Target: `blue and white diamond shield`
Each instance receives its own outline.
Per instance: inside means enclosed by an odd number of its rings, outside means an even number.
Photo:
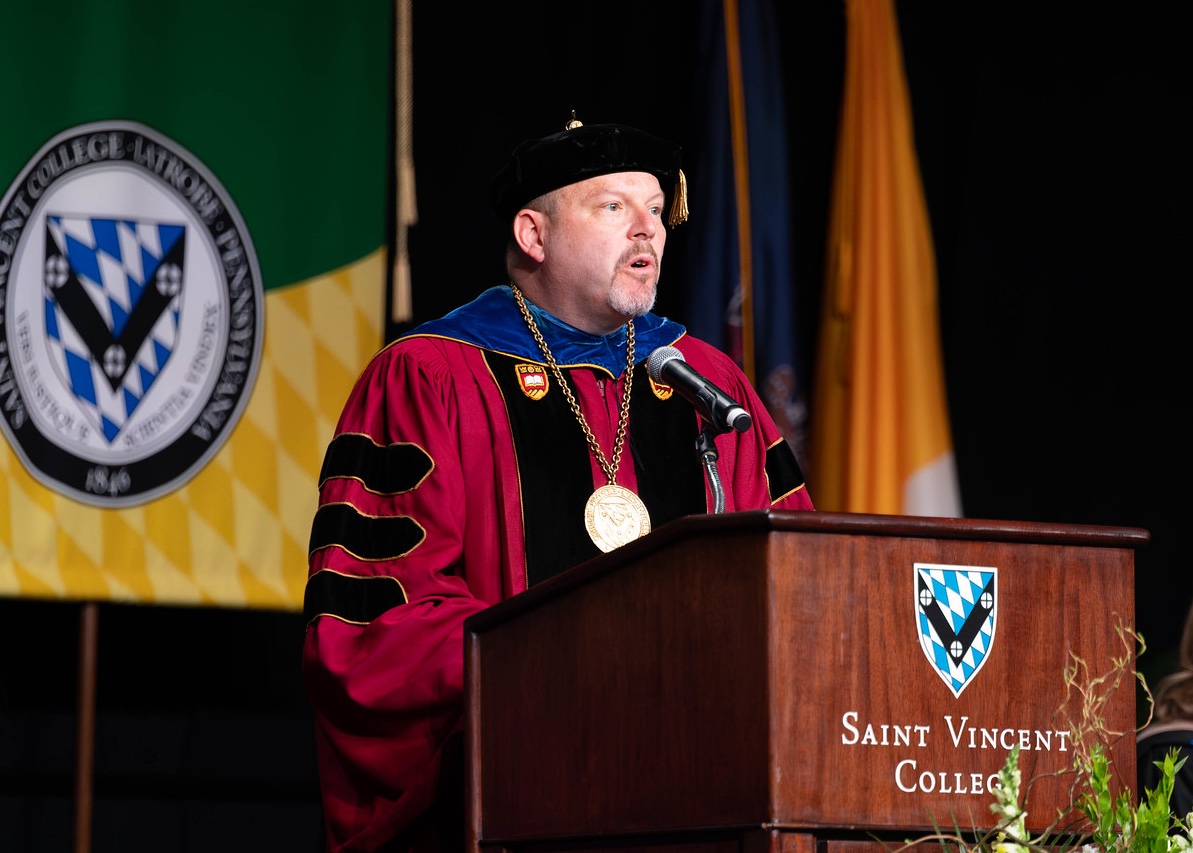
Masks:
[[[914,568],[917,621],[920,644],[925,656],[956,697],[970,684],[988,659],[994,641],[997,616],[997,569],[992,567],[976,567],[915,563]]]
[[[115,440],[162,371],[175,348],[178,336],[186,234],[184,224],[121,220],[91,216],[72,217],[52,214],[46,216],[45,267],[45,302],[47,342],[63,382],[97,430],[110,444]]]

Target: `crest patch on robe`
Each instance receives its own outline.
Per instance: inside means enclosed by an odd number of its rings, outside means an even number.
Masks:
[[[515,368],[518,377],[519,385],[525,395],[531,399],[536,400],[540,399],[548,392],[549,382],[546,371],[540,366],[531,364],[519,363]]]

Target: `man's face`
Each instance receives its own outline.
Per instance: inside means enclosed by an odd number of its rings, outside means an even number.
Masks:
[[[665,196],[656,177],[646,172],[624,172],[591,178],[559,190],[555,213],[551,216],[545,261],[550,267],[553,297],[567,305],[570,311],[560,314],[578,327],[604,334],[617,328],[633,317],[640,316],[653,308],[666,236],[663,214]],[[574,321],[577,314],[591,321],[586,325]]]

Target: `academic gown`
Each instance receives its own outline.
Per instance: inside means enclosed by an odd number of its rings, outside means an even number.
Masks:
[[[607,479],[506,285],[492,288],[450,314],[420,326],[376,354],[352,389],[325,457],[310,544],[302,673],[316,719],[316,744],[329,851],[412,849],[418,837],[441,849],[462,843],[463,622],[468,616],[600,553],[585,529],[585,502]],[[726,510],[812,510],[797,461],[747,379],[730,358],[672,321],[650,313],[634,321],[635,353],[629,423],[615,482],[637,493],[648,507],[652,529],[683,515],[713,511],[715,501],[695,445],[702,421],[688,401],[651,381],[644,361],[657,346],[675,346],[694,369],[739,402],[752,416],[752,429],[715,438]],[[607,460],[612,458],[627,370],[625,328],[603,338],[582,332],[527,303]]]

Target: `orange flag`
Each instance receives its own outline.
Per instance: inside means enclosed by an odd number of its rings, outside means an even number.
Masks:
[[[847,0],[846,68],[831,217],[819,347],[813,391],[809,482],[819,510],[958,517],[962,514],[947,407],[939,331],[936,272],[930,227],[913,142],[912,119],[893,0]]]

